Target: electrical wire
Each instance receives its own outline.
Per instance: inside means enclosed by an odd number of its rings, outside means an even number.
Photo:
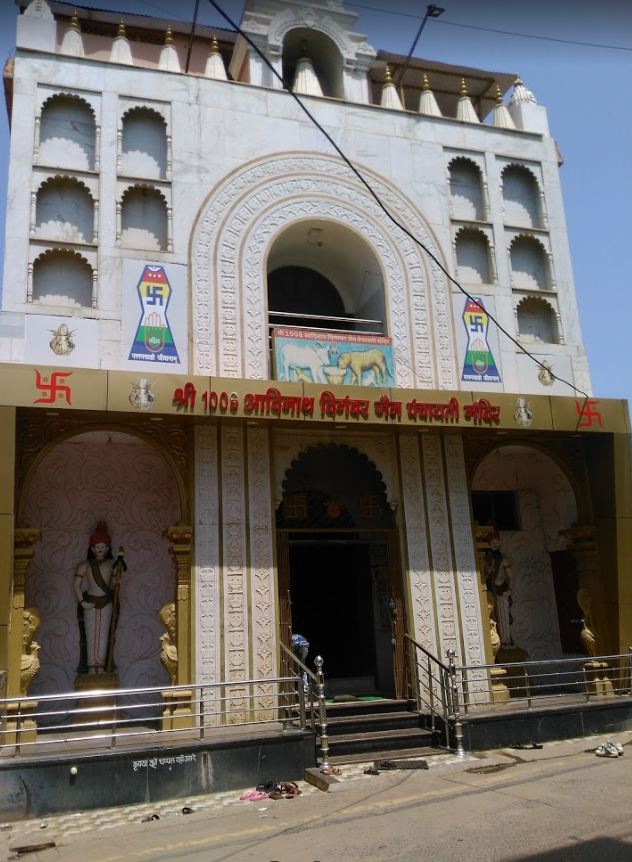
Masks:
[[[286,90],[294,99],[311,121],[327,140],[347,166],[362,184],[387,218],[413,242],[422,249],[439,268],[450,282],[455,285],[464,296],[476,305],[479,305],[475,298],[452,276],[433,252],[390,212],[377,193],[363,175],[353,164],[335,141],[308,109],[299,96],[290,90]],[[569,381],[556,374],[515,339],[496,319],[492,314],[486,311],[488,317],[506,337],[537,365],[555,379],[568,386],[576,393],[584,397],[584,403],[579,413],[576,431],[583,416],[589,395]],[[208,0],[234,31],[241,35],[281,83],[285,90],[285,85],[282,77],[254,42],[223,10],[215,0]]]
[[[455,22],[443,20],[435,22],[444,26],[451,26],[522,38],[540,40],[583,47],[587,47],[632,52],[632,47],[559,38],[540,34],[534,34],[510,31],[476,25]],[[419,16],[411,13],[399,12],[395,10],[358,3],[347,0],[346,5],[357,8],[390,16],[397,16],[415,20],[418,20]]]

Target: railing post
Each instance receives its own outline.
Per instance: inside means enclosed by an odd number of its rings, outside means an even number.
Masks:
[[[299,697],[299,718],[301,730],[306,730],[306,716],[305,693],[305,683],[301,675],[297,678],[297,682]]]
[[[115,693],[113,699],[112,714],[111,737],[111,748],[116,748],[116,729],[117,725],[118,703],[118,699]]]
[[[204,691],[203,687],[200,687],[199,692],[199,698],[200,708],[199,712],[200,726],[200,738],[201,740],[205,739],[205,714],[204,695]]]
[[[632,693],[632,645],[629,645],[628,650],[628,669],[629,673],[628,684],[628,690],[631,695]]]
[[[453,649],[448,649],[447,654],[449,665],[450,686],[451,700],[451,707],[454,720],[454,731],[455,753],[459,756],[464,756],[463,735],[462,723],[460,717],[459,696],[457,674],[457,670],[455,660],[456,654]]]
[[[317,693],[319,714],[320,736],[321,763],[319,767],[328,769],[330,768],[329,759],[329,753],[326,712],[325,693],[325,688],[323,670],[323,657],[317,656],[314,661],[316,669],[317,685]]]
[[[527,700],[528,708],[531,708],[532,704],[531,689],[529,675],[527,667],[523,665],[523,670],[525,681],[525,692]]]

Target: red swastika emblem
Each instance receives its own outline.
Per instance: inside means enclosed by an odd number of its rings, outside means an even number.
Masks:
[[[602,417],[600,412],[594,409],[599,402],[598,399],[588,399],[584,402],[576,400],[576,409],[580,420],[577,427],[592,427],[595,423],[602,428]]]
[[[39,389],[43,396],[33,402],[35,404],[52,404],[65,399],[66,403],[71,407],[71,389],[69,385],[64,385],[67,377],[72,375],[72,372],[54,372],[50,375],[50,379],[46,376],[42,377],[39,370],[35,369],[35,386]]]

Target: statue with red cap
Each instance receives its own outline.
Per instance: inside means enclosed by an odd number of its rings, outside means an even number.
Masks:
[[[120,576],[127,569],[123,556],[123,549],[119,548],[117,559],[112,558],[111,541],[106,522],[100,520],[90,538],[86,560],[79,564],[74,577],[74,590],[79,603],[78,614],[85,633],[85,654],[82,658],[79,670],[94,674],[113,671],[113,656],[114,634],[118,613],[118,600]]]

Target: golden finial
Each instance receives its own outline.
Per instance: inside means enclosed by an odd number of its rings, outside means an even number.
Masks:
[[[384,79],[385,84],[389,84],[392,83],[392,76],[390,68],[388,64],[387,64],[385,68],[385,81]]]
[[[502,104],[503,100],[503,96],[499,86],[497,86],[495,96],[496,102],[498,105]]]
[[[219,44],[217,39],[216,34],[213,34],[211,45],[211,52],[215,53],[219,53]]]
[[[165,36],[164,45],[173,45],[173,38],[172,31],[170,27],[168,27],[165,33]]]
[[[77,14],[77,10],[75,9],[70,22],[69,28],[76,31],[80,32],[79,22]]]
[[[468,94],[466,83],[464,78],[462,78],[460,90],[460,93],[462,97],[466,97]]]
[[[126,38],[126,30],[125,25],[123,21],[123,19],[121,19],[119,24],[118,27],[117,33],[117,37],[122,38]]]
[[[424,73],[422,87],[423,91],[427,91],[430,90],[430,85],[428,77],[426,73]]]

